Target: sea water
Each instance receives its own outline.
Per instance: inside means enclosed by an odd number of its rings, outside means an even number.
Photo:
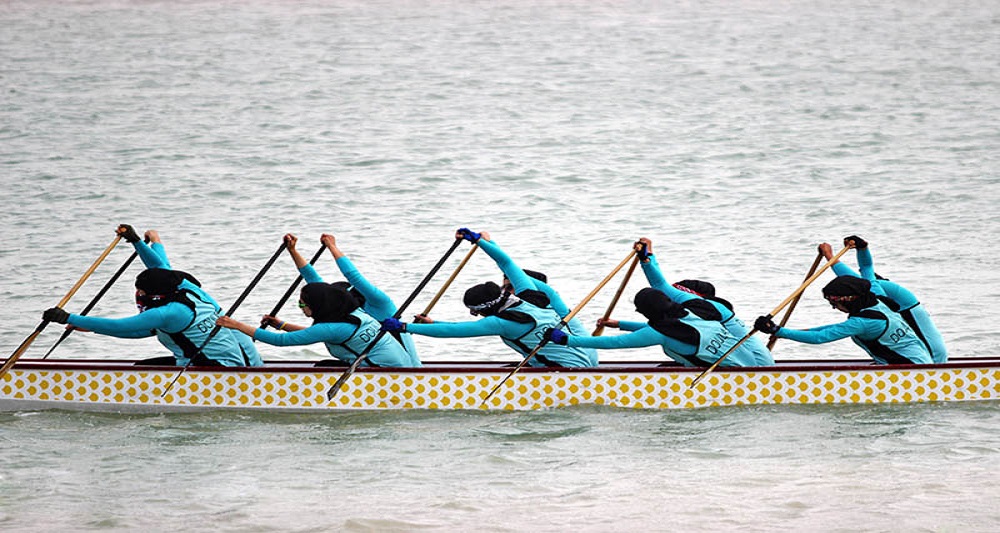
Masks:
[[[290,231],[305,256],[330,232],[363,273],[400,304],[451,244],[458,226],[488,232],[522,267],[543,271],[573,307],[645,236],[651,239],[667,279],[709,279],[746,322],[770,311],[801,284],[820,244],[857,234],[869,241],[878,273],[911,289],[932,314],[954,357],[997,356],[1000,343],[992,318],[999,293],[1000,177],[1000,6],[994,2],[572,1],[53,1],[6,1],[0,8],[0,349],[9,355],[112,240],[118,223],[159,231],[174,267],[194,273],[225,308],[234,302]],[[995,531],[1000,525],[996,473],[1000,464],[1000,406],[993,403],[740,407],[666,412],[584,407],[534,412],[417,412],[305,414],[222,412],[139,415],[38,411],[0,413],[0,529],[7,531],[722,531]],[[166,354],[154,340],[121,340],[77,332],[52,357],[138,359]],[[416,339],[422,360],[517,360],[496,338]],[[460,296],[472,284],[501,277],[482,253],[472,259],[431,314],[439,320],[470,320]],[[234,314],[252,323],[277,302],[296,274],[283,255]],[[805,292],[788,325],[805,328],[843,320],[819,295],[829,272]],[[776,359],[845,359],[865,356],[849,340],[816,347],[779,340]],[[90,312],[96,316],[132,315],[134,266]],[[121,245],[66,307],[78,312],[129,254]],[[267,360],[328,358],[322,347],[259,348]],[[603,360],[664,360],[658,348],[600,352]],[[605,312],[618,279],[580,311],[588,325]],[[638,320],[630,298],[646,283],[638,272],[613,315]],[[410,309],[421,310],[466,248],[461,248]],[[61,330],[50,325],[23,357],[41,357]],[[328,254],[316,267],[328,281],[342,279]],[[282,318],[306,322],[291,303]]]

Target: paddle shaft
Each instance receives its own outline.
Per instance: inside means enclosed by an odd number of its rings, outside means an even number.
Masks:
[[[374,339],[366,347],[331,387],[327,390],[327,400],[331,401],[347,380],[356,370],[367,357],[368,354],[381,339],[386,334],[386,330],[380,330]],[[406,309],[440,269],[448,258],[461,243],[463,239],[457,238],[448,250],[422,280],[406,300],[397,310],[393,317],[398,319]]]
[[[613,298],[610,303],[603,317],[604,321],[609,319],[627,284],[640,261],[638,254],[633,260]],[[601,336],[606,326],[600,325],[593,331],[592,336]]]
[[[803,293],[799,293],[791,303],[785,312],[779,324],[779,327],[784,327],[787,323],[791,314],[799,301]],[[823,253],[818,253],[805,278],[806,281],[813,275],[817,268],[823,257]],[[767,349],[770,351],[773,347],[778,339],[778,337],[772,335],[767,344]]]
[[[278,258],[283,251],[287,248],[287,242],[283,242],[276,251],[226,313],[225,316],[231,316],[255,287]],[[185,365],[163,391],[161,398],[165,397],[167,393],[192,363],[194,359],[221,329],[221,326],[215,325],[207,337],[197,349],[195,353],[191,355]]]
[[[269,314],[271,316],[275,318],[283,306],[294,292],[303,279],[302,275],[300,273]],[[310,259],[309,264],[314,265],[319,259],[326,248],[323,244],[317,251],[314,256]],[[264,324],[260,326],[263,330],[267,328],[268,324]]]
[[[474,243],[472,247],[454,271],[442,286],[437,293],[425,308],[421,314],[426,316],[430,313],[432,309],[440,299],[453,281],[464,267],[473,255],[479,248],[478,243]]]
[[[77,314],[84,316],[88,314],[95,306],[98,302],[116,282],[125,271],[138,256],[138,252],[133,252],[129,257],[106,283],[81,312]],[[56,343],[55,342],[42,359],[46,359],[55,349],[64,340],[76,329],[70,328],[64,331]]]
[[[854,246],[847,246],[834,256],[816,272],[805,280],[797,289],[767,315],[771,317],[778,313],[787,305],[798,296],[827,269],[839,260],[838,259]],[[709,367],[693,380],[689,388],[692,388],[714,369],[751,336],[759,330],[753,328],[735,345],[720,357]]]
[[[84,283],[105,259],[121,240],[121,235],[116,235],[115,239],[111,243],[94,262],[81,277],[60,302],[55,306],[62,308],[75,294]],[[9,370],[48,324],[48,320],[42,320],[36,328],[33,333],[29,335],[6,361],[0,369],[0,380],[4,377]]]
[[[630,260],[636,255],[636,251],[632,250],[625,258],[568,314],[556,325],[555,329],[561,329],[567,325],[570,320],[576,316],[583,308],[625,265]],[[481,405],[484,405],[500,387],[529,362],[548,342],[546,339],[542,339],[530,353],[504,378],[483,398]]]

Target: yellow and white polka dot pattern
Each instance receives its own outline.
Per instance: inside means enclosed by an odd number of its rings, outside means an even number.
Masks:
[[[715,372],[707,375],[692,391],[688,385],[698,373],[645,371],[625,372],[525,372],[514,375],[484,404],[483,399],[509,371],[453,373],[361,371],[351,376],[332,401],[326,401],[326,390],[340,377],[340,372],[254,372],[186,371],[162,399],[164,388],[176,377],[176,371],[140,370],[19,369],[15,367],[0,382],[0,408],[74,407],[135,408],[233,408],[315,410],[334,409],[488,409],[525,410],[587,404],[650,409],[773,404],[883,403],[986,400],[1000,399],[1000,367],[894,370]]]

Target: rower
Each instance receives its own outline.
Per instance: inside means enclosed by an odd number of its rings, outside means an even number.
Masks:
[[[901,315],[930,353],[935,363],[943,363],[947,361],[947,350],[941,335],[926,309],[912,292],[900,285],[878,275],[874,270],[872,256],[867,241],[857,236],[845,237],[845,243],[854,240],[860,274],[841,262],[835,263],[832,268],[837,275],[845,275],[865,278],[870,282],[872,292],[891,309]],[[819,246],[819,250],[829,262],[833,255],[831,244],[824,243]]]
[[[737,317],[730,302],[715,295],[715,288],[711,283],[699,280],[684,280],[671,284],[665,279],[652,248],[652,243],[650,239],[643,237],[634,244],[644,273],[651,287],[660,290],[672,301],[686,308],[693,301],[704,301],[710,304],[718,314],[718,319],[729,332],[738,339],[744,338],[749,332],[749,328]],[[775,364],[771,354],[760,338],[750,337],[736,348],[736,352],[743,354],[742,360],[753,360],[757,366],[769,366]],[[702,318],[715,319],[715,313],[711,315],[703,315]],[[698,306],[690,309],[698,314]]]
[[[289,323],[271,315],[265,315],[262,322],[275,327],[280,333],[240,322],[227,316],[220,317],[215,323],[221,327],[238,330],[261,342],[276,346],[298,346],[323,343],[332,357],[341,364],[350,364],[368,349],[368,345],[377,338],[380,327],[379,321],[366,311],[359,300],[344,285],[325,283],[313,267],[296,251],[297,237],[289,233],[283,237],[290,255],[303,278],[307,283],[300,292],[299,308],[306,317],[312,318],[314,324],[306,326]],[[420,367],[420,361],[406,349],[401,340],[391,336],[381,336],[367,354],[363,366],[400,367]],[[365,300],[381,300],[380,292],[369,284],[361,283],[362,278],[352,272],[351,276],[370,298]],[[324,234],[321,240],[337,257],[339,251],[332,236]],[[379,304],[387,307],[391,305],[393,314],[396,308],[390,301]],[[350,271],[354,268],[348,263],[340,267]],[[347,259],[341,255],[337,260]]]
[[[158,341],[172,352],[174,356],[146,359],[135,364],[186,366],[190,363],[199,366],[262,366],[263,362],[249,337],[241,333],[226,331],[210,336],[216,320],[223,312],[219,304],[201,288],[201,284],[190,274],[172,269],[158,232],[149,229],[145,234],[149,244],[140,239],[132,226],[123,224],[117,229],[117,233],[133,246],[147,268],[137,276],[135,297],[139,312],[136,316],[121,318],[107,318],[70,314],[58,307],[46,310],[42,317],[46,320],[69,325],[85,331],[122,338],[142,338],[156,336]]]
[[[389,332],[404,332],[441,338],[474,337],[495,335],[501,337],[504,343],[525,357],[531,354],[540,342],[545,329],[555,327],[561,323],[562,316],[550,307],[548,297],[535,289],[535,283],[513,262],[504,261],[503,268],[512,285],[513,291],[507,291],[493,281],[475,285],[466,291],[463,301],[472,315],[485,317],[475,321],[451,322],[436,322],[419,314],[413,323],[404,323],[394,318],[383,320],[383,329]],[[597,367],[597,356],[595,350],[545,344],[528,363],[532,366]],[[455,236],[478,244],[493,257],[507,257],[498,253],[500,249],[483,240],[482,234],[461,227]]]
[[[769,316],[760,316],[755,322],[755,328],[763,333],[804,343],[819,344],[831,342],[849,337],[872,357],[877,364],[929,364],[934,363],[929,352],[900,314],[893,311],[885,304],[881,302],[871,290],[871,284],[868,280],[853,276],[839,276],[823,288],[823,295],[834,309],[848,314],[848,319],[842,322],[811,328],[807,330],[799,330],[777,326]]]
[[[585,347],[601,349],[618,349],[654,346],[660,346],[666,355],[684,366],[693,367],[707,367],[737,344],[737,338],[724,327],[715,308],[705,300],[695,299],[682,306],[674,302],[660,290],[650,287],[639,290],[634,299],[636,311],[646,317],[648,323],[606,319],[601,322],[605,327],[622,329],[631,332],[623,335],[594,337],[569,335],[555,328],[545,331],[545,338],[556,344],[571,347]],[[752,353],[735,351],[720,364],[729,367],[757,366]],[[710,319],[702,318],[714,314]]]

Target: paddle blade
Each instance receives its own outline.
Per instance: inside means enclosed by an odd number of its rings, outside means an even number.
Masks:
[[[349,373],[345,371],[337,380],[328,390],[326,394],[327,400],[331,402],[336,395],[353,372]]]

